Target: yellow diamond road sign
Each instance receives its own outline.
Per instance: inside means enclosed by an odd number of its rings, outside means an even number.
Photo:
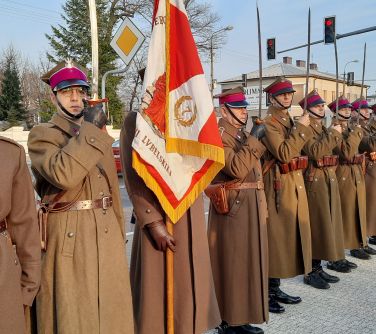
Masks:
[[[135,55],[141,46],[145,39],[145,37],[137,27],[133,23],[129,18],[125,18],[125,19],[117,31],[112,40],[110,44],[111,46],[116,52],[126,65],[128,65]]]

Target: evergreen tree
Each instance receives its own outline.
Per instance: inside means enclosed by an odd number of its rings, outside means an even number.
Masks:
[[[56,63],[71,57],[80,64],[87,67],[91,62],[91,35],[88,0],[67,0],[63,7],[63,13],[62,17],[65,24],[55,27],[52,26],[52,34],[46,36],[53,51],[47,54],[48,59]],[[99,65],[100,77],[99,84],[101,84],[101,78],[104,73],[108,71],[116,68],[116,63],[117,55],[110,45],[114,27],[118,20],[116,9],[112,6],[112,2],[107,0],[96,0],[97,12],[99,43]],[[114,126],[120,127],[122,122],[122,114],[124,106],[118,96],[117,89],[121,79],[116,77],[112,77],[107,80],[106,90],[109,101],[109,108],[114,121]]]
[[[5,54],[5,58],[3,67],[3,79],[1,84],[0,107],[0,120],[4,121],[8,121],[12,125],[16,125],[21,121],[25,119],[25,110],[22,103],[22,96],[19,75],[17,64],[17,57],[14,49],[10,47]]]

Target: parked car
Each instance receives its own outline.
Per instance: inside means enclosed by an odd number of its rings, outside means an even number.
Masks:
[[[116,168],[118,174],[122,172],[122,169],[120,155],[120,142],[121,141],[117,140],[112,144],[112,149],[114,157]]]

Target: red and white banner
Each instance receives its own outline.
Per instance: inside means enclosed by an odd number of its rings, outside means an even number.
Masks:
[[[147,66],[144,79],[143,98],[140,112],[137,116],[136,134],[133,143],[133,166],[149,188],[156,194],[164,210],[172,222],[176,223],[222,168],[224,164],[224,153],[210,93],[191,31],[183,0],[155,0],[152,34],[149,49]]]

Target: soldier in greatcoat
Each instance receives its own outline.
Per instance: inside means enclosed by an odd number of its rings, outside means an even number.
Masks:
[[[268,151],[264,154],[264,163],[263,167],[265,188],[269,215],[268,220],[269,268],[269,311],[277,313],[283,312],[284,308],[278,303],[295,304],[301,302],[301,298],[287,295],[280,288],[280,279],[293,277],[311,272],[312,258],[311,236],[308,205],[304,182],[303,173],[308,164],[308,158],[301,155],[301,150],[308,140],[312,138],[312,133],[309,128],[310,121],[307,114],[301,116],[295,123],[291,118],[288,111],[292,103],[294,90],[291,81],[283,78],[279,78],[263,90],[269,94],[271,104],[268,110],[268,114],[264,122],[265,128],[265,136],[262,141]]]
[[[350,250],[351,255],[359,258],[366,259],[370,257],[362,248],[366,243],[366,205],[364,176],[362,166],[364,162],[364,155],[358,153],[359,145],[363,137],[363,133],[360,125],[354,124],[350,125],[351,111],[352,106],[346,98],[342,96],[338,98],[338,119],[332,120],[342,126],[342,139],[333,151],[334,155],[339,155],[339,165],[337,168],[336,173],[339,185],[343,221],[344,243],[345,248]],[[353,269],[357,266],[352,263],[346,260],[338,262]],[[327,106],[335,113],[337,101],[336,100]],[[330,261],[327,268],[336,269],[337,261]]]
[[[342,220],[341,204],[337,178],[335,172],[339,161],[337,156],[333,155],[332,151],[342,139],[342,129],[340,125],[333,125],[327,129],[322,122],[325,116],[325,102],[315,90],[314,90],[299,102],[300,106],[304,109],[305,105],[310,118],[310,124],[309,128],[312,133],[312,138],[306,142],[303,148],[303,153],[307,155],[309,159],[309,165],[305,172],[305,182],[308,200],[311,227],[312,249],[312,271],[304,277],[304,282],[313,287],[320,289],[327,289],[330,287],[329,283],[335,283],[339,281],[338,277],[329,274],[322,269],[321,260],[332,261],[336,261],[345,259]]]
[[[229,209],[228,213],[220,214],[211,203],[209,211],[208,232],[210,254],[217,297],[224,327],[228,326],[225,333],[263,333],[262,329],[251,325],[265,323],[268,319],[268,257],[266,220],[267,212],[260,159],[266,149],[261,142],[245,131],[248,117],[247,104],[242,87],[237,87],[218,95],[222,118],[218,121],[225,153],[225,166],[212,182],[217,186],[221,183],[225,188]]]
[[[84,110],[84,102],[88,97],[89,84],[84,70],[76,64],[62,62],[41,78],[52,88],[52,98],[57,107],[57,111],[48,123],[35,126],[30,133],[28,143],[33,172],[36,180],[35,188],[41,199],[43,243],[46,250],[43,255],[41,288],[37,298],[37,316],[38,334],[61,334],[84,333],[96,334],[119,333],[133,333],[133,319],[128,269],[125,253],[125,238],[123,212],[120,196],[117,175],[111,147],[113,140],[105,130],[106,117],[99,105]]]
[[[376,211],[369,214],[370,216],[370,220],[368,220],[368,212],[367,215],[367,226],[369,238],[369,244],[376,245]],[[372,115],[370,121],[369,127],[371,130],[371,132],[376,134],[376,104],[375,104],[370,107],[372,111]],[[369,192],[371,197],[375,198],[376,194],[374,195],[373,190],[375,192],[376,188],[372,187],[371,189],[368,189],[368,186],[366,182],[366,187],[367,197]],[[376,164],[373,162],[369,164],[368,163],[367,168],[372,167]],[[367,171],[366,179],[370,178],[371,172]],[[367,209],[368,211],[368,206],[367,205]],[[372,210],[371,207],[369,210]]]
[[[34,193],[23,147],[10,139],[0,137],[0,159],[1,163],[0,186],[0,334],[26,334],[26,323],[25,314],[31,306],[36,295],[40,284],[41,253]]]
[[[375,166],[376,158],[376,120],[371,117],[371,110],[366,99],[362,97],[352,102],[352,107],[359,115],[359,122],[363,131],[363,137],[358,150],[365,155],[365,169],[366,201],[367,231],[367,236],[373,237],[376,233],[376,207],[375,203],[376,193],[376,170]],[[376,255],[376,250],[366,245],[363,248],[365,252],[371,255]]]
[[[135,334],[166,334],[166,256],[165,252],[168,247],[174,251],[174,318],[175,334],[200,334],[219,325],[220,318],[211,269],[202,195],[200,196],[174,226],[173,236],[168,233],[165,224],[166,216],[155,194],[147,187],[142,179],[132,167],[132,144],[135,134],[137,112],[126,112],[120,138],[120,143],[122,167],[128,194],[133,206],[135,222],[132,249],[130,273],[133,301],[133,311],[135,323]]]

